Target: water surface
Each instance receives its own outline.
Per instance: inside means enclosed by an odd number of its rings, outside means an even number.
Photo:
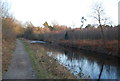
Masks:
[[[99,54],[95,54],[88,52],[80,50],[65,48],[57,46],[42,45],[43,48],[46,49],[47,53],[50,57],[52,57],[57,60],[60,64],[64,65],[71,73],[75,75],[79,78],[82,77],[82,78],[87,77],[93,79],[98,79],[98,78],[100,74],[100,72],[102,73],[100,77],[102,79],[120,79],[120,65],[118,59],[116,58],[109,57],[105,55]],[[102,67],[103,65],[103,69],[101,72]]]

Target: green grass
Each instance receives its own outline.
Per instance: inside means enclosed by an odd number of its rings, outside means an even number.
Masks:
[[[31,49],[29,45],[30,44],[28,44],[24,41],[22,40],[23,43],[27,52],[28,52],[29,56],[32,61],[32,64],[34,69],[36,73],[36,77],[39,79],[56,79],[57,77],[53,75],[52,74],[47,72],[47,70],[42,67],[43,66],[39,64],[39,60],[36,58],[36,54],[35,54],[34,50]],[[43,52],[42,50],[41,52]]]

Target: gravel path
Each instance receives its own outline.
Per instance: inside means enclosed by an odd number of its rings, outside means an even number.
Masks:
[[[12,59],[11,64],[9,67],[8,71],[3,75],[3,79],[35,79],[36,77],[35,78],[35,73],[32,67],[31,61],[24,47],[23,43],[19,40],[17,40],[16,43],[16,47],[15,52]]]

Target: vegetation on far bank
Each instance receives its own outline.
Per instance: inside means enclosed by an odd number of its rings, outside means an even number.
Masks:
[[[111,41],[107,40],[105,41],[106,45],[107,46],[104,45],[102,40],[63,40],[59,41],[60,40],[56,41],[57,43],[57,44],[67,47],[75,48],[88,51],[98,53],[105,54],[117,57],[120,57],[120,55],[118,53],[119,50],[118,45],[118,41],[117,40],[113,40]]]
[[[56,44],[56,43],[60,45],[68,47],[72,47],[88,50],[90,50],[94,52],[95,51],[101,53],[105,53],[109,55],[118,56],[120,56],[118,53],[119,48],[120,49],[118,45],[118,30],[119,26],[112,27],[110,26],[103,26],[104,36],[104,42],[103,41],[101,33],[101,31],[100,27],[97,27],[97,28],[93,26],[91,26],[84,28],[80,28],[72,29],[68,27],[65,26],[55,25],[52,27],[53,26],[48,27],[50,26],[45,26],[44,28],[40,27],[34,27],[34,26],[29,24],[27,28],[23,29],[24,30],[24,34],[17,36],[19,37],[23,37],[30,40],[40,40],[47,41],[47,42]],[[105,44],[103,43],[105,42]]]

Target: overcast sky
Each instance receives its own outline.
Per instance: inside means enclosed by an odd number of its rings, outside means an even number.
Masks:
[[[85,24],[92,23],[90,24],[95,24],[95,20],[94,22],[90,17],[90,15],[92,11],[92,6],[97,2],[102,2],[106,13],[106,16],[111,18],[113,24],[116,25],[118,24],[118,1],[120,0],[7,0],[11,3],[11,7],[10,11],[16,19],[17,19],[23,22],[30,21],[36,26],[42,26],[42,25],[46,20],[51,26],[53,22],[56,22],[61,25],[65,25],[75,27],[80,27],[81,23],[81,17],[84,16],[87,20]]]

